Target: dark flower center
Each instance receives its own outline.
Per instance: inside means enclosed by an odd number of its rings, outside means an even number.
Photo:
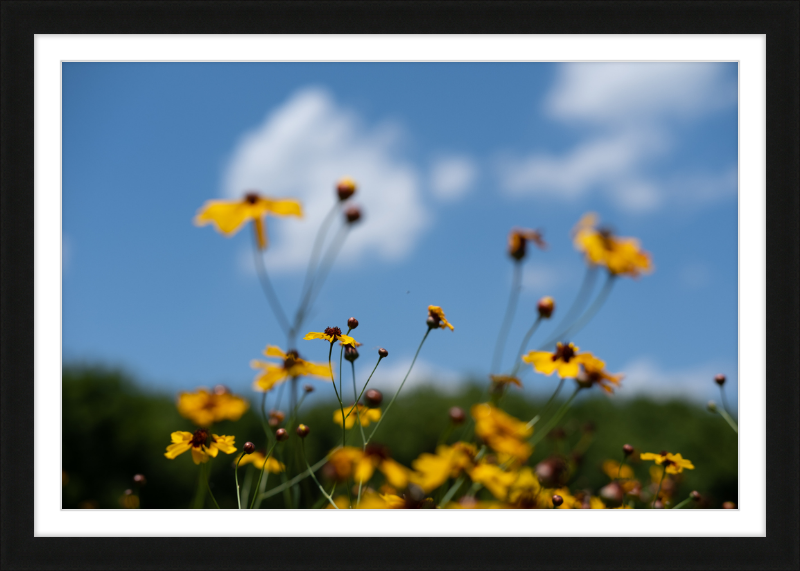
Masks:
[[[389,458],[389,451],[387,447],[379,444],[371,443],[366,446],[364,453],[368,456],[377,457],[384,460]]]
[[[337,340],[342,334],[341,329],[338,327],[329,327],[324,330],[325,334],[332,337],[333,341]]]
[[[243,201],[249,204],[254,204],[258,201],[259,197],[257,193],[253,192],[250,192],[246,194]]]
[[[604,247],[610,251],[613,247],[614,233],[610,228],[606,227],[602,227],[598,229],[598,234],[600,237]]]
[[[569,363],[571,359],[575,356],[575,352],[573,347],[569,344],[565,345],[559,345],[555,353],[552,358],[553,362],[561,360],[565,363]]]
[[[295,350],[289,350],[286,355],[286,357],[284,360],[284,369],[288,370],[294,366],[300,360],[299,353]]]
[[[206,444],[209,434],[206,429],[199,429],[194,432],[191,442],[191,446],[195,448],[199,448]]]

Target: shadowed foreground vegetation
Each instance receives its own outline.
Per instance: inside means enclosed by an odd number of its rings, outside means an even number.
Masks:
[[[63,368],[63,435],[62,445],[64,481],[62,507],[68,509],[82,507],[119,508],[126,489],[134,488],[133,474],[145,474],[148,483],[140,490],[141,508],[190,508],[197,488],[198,471],[189,454],[170,462],[163,456],[171,431],[193,429],[192,423],[178,414],[173,397],[148,393],[122,372],[99,368],[67,367]],[[532,466],[554,453],[577,461],[569,487],[599,489],[610,481],[600,468],[605,459],[620,460],[622,444],[629,443],[638,451],[678,450],[695,464],[696,469],[682,473],[676,498],[683,499],[692,490],[698,490],[704,497],[703,507],[719,507],[723,501],[737,502],[737,438],[719,417],[708,413],[704,408],[684,402],[656,403],[646,399],[630,400],[599,395],[576,401],[558,426],[536,449],[528,464]],[[485,388],[467,387],[456,395],[445,395],[432,388],[402,393],[374,439],[388,447],[393,458],[407,467],[421,452],[433,452],[439,439],[449,426],[448,410],[453,406],[463,406],[469,417],[469,406],[485,397]],[[341,443],[341,434],[331,418],[339,403],[332,401],[303,407],[298,419],[313,429],[304,446],[311,464]],[[235,435],[237,449],[249,440],[263,447],[264,435],[258,412],[258,395],[254,395],[249,411],[238,421],[215,424],[214,433]],[[237,508],[231,457],[221,457],[211,464],[210,484],[221,508]],[[531,419],[545,403],[523,398],[512,393],[501,402],[502,408],[517,418]],[[649,480],[649,462],[639,463],[635,453],[630,462],[641,481]],[[279,493],[263,502],[263,508],[284,508],[288,496]],[[299,459],[287,459],[289,478],[300,472]],[[255,470],[250,466],[240,468],[240,477],[252,476]],[[469,430],[469,423],[454,430],[449,442],[460,436],[460,430]],[[311,491],[314,484],[307,479],[300,484],[305,492]],[[278,483],[279,477],[271,474],[268,489]],[[319,390],[327,389],[324,383],[314,383]],[[302,493],[303,502],[314,494]]]

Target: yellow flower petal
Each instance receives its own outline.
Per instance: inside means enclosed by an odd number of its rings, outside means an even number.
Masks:
[[[209,457],[205,452],[201,450],[196,448],[191,448],[192,455],[192,459],[196,465],[207,462]]]
[[[201,226],[212,223],[216,226],[217,230],[226,235],[232,235],[236,233],[244,223],[251,219],[251,210],[249,205],[240,201],[211,200],[206,202],[196,216],[194,222],[196,226]]]
[[[291,199],[270,199],[262,198],[266,202],[267,210],[270,214],[277,216],[290,216],[303,217],[302,205],[299,201]]]
[[[268,357],[277,357],[282,359],[286,359],[286,354],[277,346],[268,345],[264,351],[263,354]]]
[[[179,455],[185,452],[191,448],[191,444],[188,442],[178,442],[168,446],[167,451],[164,455],[169,459],[174,459]]]
[[[399,489],[404,489],[408,485],[409,477],[409,470],[392,459],[385,459],[380,464],[378,468],[385,476],[388,483],[392,486]]]
[[[235,436],[219,436],[215,434],[212,434],[214,441],[212,445],[227,454],[233,454],[236,450],[234,445],[235,441]]]
[[[320,332],[310,332],[305,335],[303,339],[306,340],[323,339],[330,342],[331,340],[330,336]]]

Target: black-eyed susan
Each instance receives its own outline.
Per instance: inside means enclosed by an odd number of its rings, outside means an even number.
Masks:
[[[666,473],[671,474],[679,474],[685,469],[695,469],[691,461],[683,458],[681,454],[674,454],[664,451],[660,453],[642,453],[640,456],[641,460],[652,460],[658,465],[664,466]]]
[[[347,413],[344,421],[345,425],[345,429],[349,430],[354,426],[356,421],[360,419],[361,426],[366,427],[372,423],[380,420],[382,411],[378,408],[370,408],[359,403],[357,406],[351,406]],[[342,420],[341,409],[336,409],[333,414],[333,420],[337,425],[342,426]]]
[[[210,223],[214,224],[218,231],[227,236],[234,235],[248,220],[253,222],[259,248],[263,251],[267,246],[267,237],[264,219],[267,214],[278,216],[290,216],[303,217],[301,202],[293,199],[275,199],[262,196],[252,192],[247,194],[240,200],[211,200],[206,202],[196,215],[194,222],[197,226],[202,226]]]
[[[452,331],[454,330],[454,326],[448,322],[442,309],[440,306],[428,305],[428,312],[429,316],[428,318],[429,326],[432,328],[439,328],[443,329],[448,328]]]
[[[252,464],[259,470],[263,469],[274,474],[280,473],[285,471],[285,465],[273,457],[271,455],[268,459],[263,451],[256,451],[252,453],[244,455],[239,462],[240,465]],[[266,467],[264,466],[266,461]]]
[[[250,408],[247,401],[233,394],[226,388],[218,385],[212,392],[204,388],[200,388],[193,392],[182,392],[178,394],[177,408],[179,413],[199,426],[204,427],[226,420],[236,421]]]
[[[534,243],[541,249],[546,249],[547,245],[543,240],[541,232],[537,230],[515,228],[509,233],[508,242],[508,253],[515,260],[520,261],[525,257],[527,248],[527,242],[530,241]]]
[[[570,343],[564,344],[559,342],[554,353],[543,351],[532,351],[522,357],[522,360],[532,365],[537,372],[550,376],[554,371],[562,378],[576,378],[580,371],[580,365],[584,365],[588,363],[592,364],[597,359],[590,353],[578,353],[578,347]]]
[[[219,450],[229,455],[237,451],[234,445],[234,436],[221,436],[209,433],[209,431],[201,428],[194,432],[176,431],[171,434],[172,443],[167,448],[166,457],[172,459],[191,449],[193,462],[199,464],[207,462],[210,457],[216,457]]]
[[[577,378],[578,383],[587,388],[596,385],[608,393],[613,393],[615,387],[618,387],[620,382],[624,376],[621,374],[611,374],[606,371],[604,362],[596,358],[587,360],[582,363],[582,369]]]
[[[632,238],[623,238],[615,236],[609,229],[597,228],[597,216],[593,213],[588,213],[582,217],[573,231],[574,246],[585,255],[589,264],[605,266],[612,275],[628,275],[632,277],[637,277],[643,273],[650,273],[653,268],[649,253],[641,250],[638,239]]]
[[[262,370],[257,374],[253,384],[254,390],[263,392],[270,391],[273,387],[289,378],[304,376],[312,376],[327,379],[329,375],[329,370],[327,366],[313,363],[303,360],[295,350],[291,350],[286,353],[276,346],[269,345],[263,352],[264,356],[282,359],[283,363],[279,365],[258,360],[251,361],[251,368]]]
[[[304,340],[322,339],[327,341],[332,344],[339,341],[342,346],[348,345],[354,347],[360,344],[355,339],[347,335],[343,334],[339,327],[328,327],[322,332],[310,332],[304,336]]]

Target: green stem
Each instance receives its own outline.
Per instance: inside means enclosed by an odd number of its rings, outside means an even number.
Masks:
[[[339,509],[335,503],[332,498],[325,490],[319,482],[316,477],[312,469],[307,460],[304,447],[304,442],[301,438],[301,443],[302,455],[310,475],[318,487],[321,492],[335,509]]]
[[[679,509],[683,507],[685,505],[692,501],[692,500],[691,496],[674,506],[670,509]]]
[[[535,416],[526,426],[530,427],[534,426],[548,411],[563,386],[565,379],[561,378],[555,390],[552,394],[540,413]]]
[[[277,444],[277,442],[272,445],[265,458],[264,464],[262,466],[256,486],[256,489],[259,489],[261,481],[268,462],[273,450]],[[254,504],[258,495],[254,493],[253,497],[251,501],[249,509],[253,509]]]
[[[572,325],[565,331],[560,336],[565,339],[572,335],[573,336],[587,325],[603,305],[610,293],[616,280],[614,274],[609,273],[606,281],[602,289],[595,300],[577,322]]]
[[[736,424],[732,424],[732,419],[733,415],[732,415],[728,406],[723,386],[721,384],[720,387],[721,398],[724,410],[727,415],[726,419],[733,428]],[[735,429],[738,435],[738,426]]]
[[[339,372],[340,376],[339,387],[339,391],[343,398],[342,379],[343,378],[342,371],[342,362],[343,352],[345,348],[343,344],[340,348],[339,365]],[[347,335],[351,332],[352,328],[348,328]]]
[[[389,403],[369,437],[367,438],[366,443],[367,444],[371,441],[380,425],[402,389],[416,361],[422,347],[429,334],[433,327],[429,327],[426,331],[412,361],[411,365],[399,387]]]
[[[589,264],[579,291],[569,310],[567,312],[564,317],[555,328],[556,333],[547,338],[540,351],[550,347],[562,337],[563,333],[567,331],[571,325],[570,320],[574,319],[582,310],[593,287],[597,273],[597,266]]]
[[[238,509],[242,509],[241,506],[241,497],[239,484],[238,477],[238,467],[241,460],[245,455],[244,452],[238,459],[236,463],[235,470],[235,481],[236,485],[237,499]]]
[[[203,463],[205,464],[201,464],[198,473],[197,492],[194,501],[194,509],[202,509],[205,502],[205,498],[206,486],[202,485],[205,478],[205,472],[208,464]]]
[[[442,507],[446,505],[450,501],[457,491],[461,486],[465,480],[465,475],[461,474],[456,480],[455,482],[447,492],[440,502],[438,507]]]
[[[290,326],[272,285],[267,273],[265,265],[259,249],[257,243],[254,242],[254,254],[258,276],[263,290],[266,296],[271,309],[284,333],[288,334],[290,330]]]
[[[522,361],[521,359],[528,344],[532,336],[537,330],[540,325],[542,320],[540,315],[535,321],[524,337],[522,342],[518,351],[517,358],[510,376],[515,376],[521,366]]]
[[[521,280],[521,273],[522,265],[521,261],[515,261],[514,266],[511,289],[504,318],[497,338],[492,363],[492,373],[499,372],[499,368],[505,343],[519,296]]]
[[[217,502],[210,487],[209,480],[209,475],[210,469],[206,467],[205,474],[205,482],[207,490],[216,508],[216,509],[220,509],[220,507]]]
[[[656,493],[653,499],[653,501],[651,505],[651,509],[654,508],[654,504],[658,499],[663,482],[666,473],[666,469],[662,467],[662,473],[657,492]]]
[[[377,368],[383,357],[379,356],[379,358],[373,370],[363,388],[361,392],[356,399],[356,403],[360,401],[374,373]],[[350,417],[348,416],[354,411],[351,409],[345,418]]]
[[[530,444],[531,446],[535,446],[539,442],[550,432],[560,420],[566,412],[570,405],[581,389],[579,385],[569,398],[559,409],[554,416],[550,419],[542,430],[537,432],[532,438]]]
[[[618,473],[615,479],[616,480],[620,480],[621,470],[627,459],[627,455],[623,454],[623,458],[619,465]]]
[[[331,374],[331,378],[334,390],[340,405],[342,424],[342,447],[346,447],[346,437],[345,416],[343,402],[337,390],[333,372],[331,359],[334,342],[331,340],[329,352],[329,367]],[[352,508],[352,503],[350,486],[347,484],[347,489],[349,504]],[[312,472],[312,476],[316,482],[316,478]],[[319,489],[322,489],[321,485]],[[304,451],[303,454],[305,458]]]
[[[718,409],[719,414],[724,418],[734,432],[738,435],[738,425],[727,412],[726,410],[722,409]]]
[[[363,426],[360,419],[360,412],[358,404],[358,400],[356,400],[354,406],[357,416],[356,422],[358,423],[360,431],[362,438],[362,443],[364,450],[366,447],[366,439]],[[356,381],[355,371],[354,366],[354,361],[351,361],[351,366],[353,383],[354,397],[356,397],[357,390]],[[359,485],[359,500],[360,498],[360,489],[361,485]]]

